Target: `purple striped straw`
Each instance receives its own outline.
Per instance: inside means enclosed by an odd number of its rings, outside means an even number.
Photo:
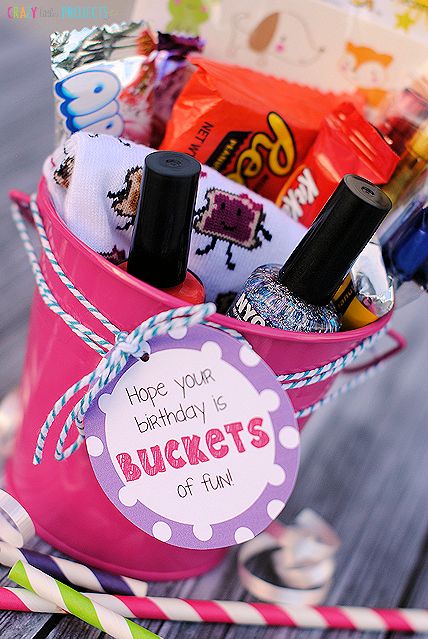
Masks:
[[[145,596],[147,592],[147,583],[142,581],[118,575],[114,575],[98,569],[90,567],[71,561],[24,548],[16,548],[4,542],[0,542],[0,565],[11,567],[18,561],[23,561],[41,570],[52,577],[70,586],[77,586],[94,592],[126,595]]]

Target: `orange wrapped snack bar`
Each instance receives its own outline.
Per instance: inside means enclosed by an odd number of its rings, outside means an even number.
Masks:
[[[324,116],[348,96],[325,93],[240,67],[199,58],[191,61],[196,65],[196,70],[177,99],[161,148],[185,152],[217,170],[226,176],[275,201],[288,176],[298,164],[303,161],[317,134]]]
[[[399,158],[382,136],[355,108],[351,103],[345,102],[337,107],[334,111],[326,116],[319,133],[311,149],[304,160],[288,178],[277,198],[276,205],[287,212],[290,216],[309,227],[343,178],[348,172],[363,177],[377,185],[384,185],[389,181],[397,165]]]

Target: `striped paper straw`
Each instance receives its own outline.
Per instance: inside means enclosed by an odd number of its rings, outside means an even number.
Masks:
[[[62,609],[117,639],[160,639],[159,636],[127,619],[115,612],[90,599],[86,596],[47,575],[29,564],[18,561],[13,567],[9,574],[9,578],[25,588],[31,591]]]
[[[147,583],[134,579],[112,574],[68,560],[22,548],[18,549],[4,542],[0,542],[0,565],[11,567],[18,561],[30,564],[56,579],[64,583],[95,592],[103,592],[122,595],[146,596],[147,592]]]
[[[254,625],[263,626],[277,626],[318,629],[346,629],[368,631],[428,632],[428,611],[399,609],[395,610],[339,606],[333,607],[285,605],[262,603],[249,603],[237,601],[197,600],[151,597],[140,598],[130,597],[113,597],[101,594],[94,594],[91,598],[123,615],[148,619]]]
[[[101,604],[126,617],[189,622],[239,624],[266,626],[277,626],[303,628],[340,629],[367,631],[394,631],[415,633],[419,632],[424,633],[428,632],[428,611],[417,609],[388,609],[340,606],[332,607],[319,607],[209,600],[198,600],[152,597],[139,598],[130,596],[115,596],[96,593],[89,593],[88,597],[97,604]],[[65,612],[54,604],[46,601],[31,592],[15,588],[0,588],[0,609],[18,611],[60,613]]]

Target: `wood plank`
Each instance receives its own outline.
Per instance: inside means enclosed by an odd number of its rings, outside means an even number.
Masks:
[[[52,146],[51,89],[48,68],[46,74],[35,72],[34,59],[47,59],[46,41],[42,43],[27,30],[2,20],[0,24],[0,72],[2,79],[2,100],[0,104],[0,117],[4,127],[2,131],[3,152],[0,156],[0,194],[1,216],[0,255],[0,398],[17,383],[20,377],[26,337],[28,316],[34,283],[27,259],[9,214],[9,202],[7,196],[9,189],[16,188],[30,192],[35,189],[41,169],[42,161]],[[31,639],[44,637],[49,631],[50,618],[57,620],[49,615],[4,612],[0,612],[0,635],[2,639]],[[40,539],[29,545],[45,553],[50,547]],[[0,585],[12,584],[6,577],[8,569],[0,568]]]

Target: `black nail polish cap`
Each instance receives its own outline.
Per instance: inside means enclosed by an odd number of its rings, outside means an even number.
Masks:
[[[355,175],[348,174],[342,180],[315,220],[306,234],[281,269],[279,275],[280,282],[297,296],[310,304],[325,305],[330,301],[357,257],[373,235],[391,208],[391,201],[381,189],[367,180]]]
[[[193,217],[199,177],[201,166],[199,162],[187,154],[169,151],[158,151],[148,155],[145,160],[145,166],[140,196],[128,262],[128,272],[141,280],[158,288],[171,288],[183,282],[186,276]]]

